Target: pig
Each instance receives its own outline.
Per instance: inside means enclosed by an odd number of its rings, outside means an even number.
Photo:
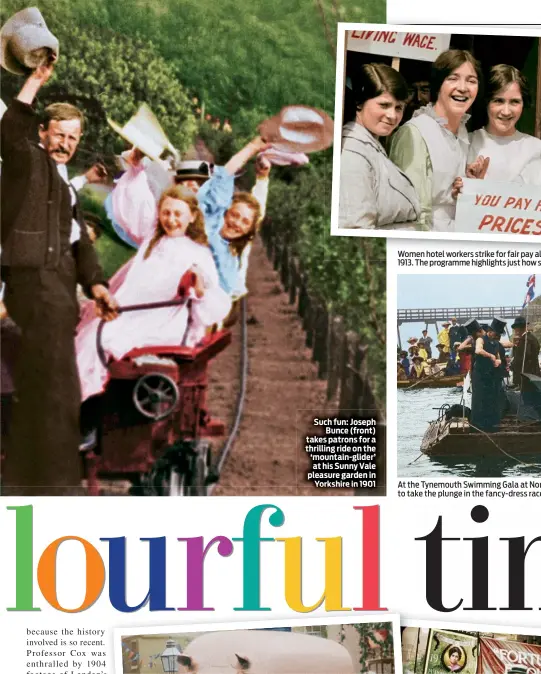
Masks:
[[[206,633],[195,638],[178,658],[180,674],[355,674],[351,657],[345,647],[333,641],[316,636],[287,632],[256,630],[236,630],[230,631]]]

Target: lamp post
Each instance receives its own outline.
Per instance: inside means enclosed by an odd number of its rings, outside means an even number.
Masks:
[[[177,657],[182,654],[175,642],[170,638],[166,643],[166,648],[160,656],[163,670],[165,674],[175,674],[178,670]]]

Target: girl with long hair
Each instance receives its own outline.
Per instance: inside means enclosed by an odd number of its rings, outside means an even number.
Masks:
[[[130,232],[139,245],[136,255],[112,278],[111,287],[120,306],[167,301],[175,298],[180,280],[187,270],[193,272],[196,282],[190,292],[192,304],[190,317],[186,305],[123,313],[104,327],[102,334],[102,344],[106,356],[119,360],[133,349],[148,346],[184,344],[192,347],[203,337],[208,326],[223,320],[231,308],[231,300],[220,286],[215,263],[209,247],[203,217],[195,195],[181,187],[177,186],[165,190],[158,201],[157,220],[145,230],[140,229]],[[81,325],[76,339],[77,359],[83,400],[102,392],[108,380],[108,372],[99,359],[96,344],[96,333],[100,319],[94,319]]]

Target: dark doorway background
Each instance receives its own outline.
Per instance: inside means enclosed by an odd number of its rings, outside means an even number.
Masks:
[[[519,36],[465,35],[451,34],[450,48],[466,49],[472,52],[481,63],[485,78],[492,66],[503,63],[515,66],[527,77],[532,97],[532,105],[525,109],[517,127],[520,131],[533,135],[535,131],[536,107],[538,80],[539,38]],[[430,80],[431,63],[407,59],[400,59],[400,70],[408,82]],[[379,62],[391,64],[393,58],[351,51],[347,51],[346,77],[351,77],[364,63]],[[471,112],[472,117],[468,125],[469,131],[482,127],[486,121],[486,102],[481,93],[472,107]],[[355,107],[350,91],[346,86],[344,100],[344,123],[353,119],[355,115]],[[541,116],[541,110],[537,110],[537,114]]]

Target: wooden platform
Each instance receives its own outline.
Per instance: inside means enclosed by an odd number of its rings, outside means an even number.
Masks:
[[[443,417],[430,423],[421,443],[421,452],[431,456],[448,457],[463,456],[488,457],[505,456],[500,449],[513,456],[541,454],[541,422],[519,422],[513,417],[503,418],[499,431],[495,433],[485,434],[475,431],[471,428],[467,419],[459,418],[447,419]]]

